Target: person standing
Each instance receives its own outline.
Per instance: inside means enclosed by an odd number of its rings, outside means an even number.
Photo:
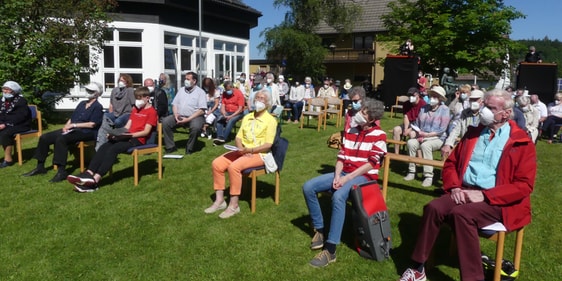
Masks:
[[[128,74],[120,74],[118,82],[118,86],[113,89],[110,96],[110,100],[109,111],[104,114],[102,123],[98,131],[97,140],[95,148],[96,152],[107,140],[108,131],[114,128],[120,128],[124,126],[129,118],[131,110],[135,103],[135,101],[132,77]]]
[[[2,101],[0,104],[0,143],[4,150],[4,159],[2,163],[0,163],[0,168],[11,167],[14,163],[12,155],[13,147],[15,143],[14,136],[15,134],[31,130],[31,112],[28,106],[27,100],[22,96],[22,88],[17,82],[11,81],[6,81],[2,87]]]
[[[197,74],[193,72],[189,72],[185,74],[184,86],[178,92],[172,103],[172,110],[173,114],[166,117],[162,120],[165,147],[166,153],[171,153],[177,151],[174,139],[174,129],[178,127],[189,127],[189,137],[187,142],[185,154],[188,155],[192,153],[197,139],[200,134],[205,122],[204,114],[207,108],[207,100],[205,91],[197,86]]]
[[[383,158],[386,153],[386,134],[376,123],[384,115],[384,103],[373,99],[365,99],[361,108],[353,117],[355,126],[348,129],[343,135],[342,146],[338,154],[334,172],[321,175],[307,181],[303,186],[303,193],[314,229],[314,234],[310,246],[312,250],[323,249],[308,263],[314,267],[323,267],[336,261],[336,247],[340,242],[345,216],[347,201],[352,186],[370,181],[377,181],[378,173]],[[332,192],[331,206],[332,210],[329,232],[327,233],[318,197],[319,192]],[[328,239],[324,240],[325,233]]]
[[[534,46],[530,46],[529,48],[529,52],[526,54],[525,58],[525,62],[530,63],[542,63],[542,59],[541,55],[537,52]]]
[[[75,109],[70,119],[69,118],[62,129],[61,129],[42,134],[36,147],[34,158],[38,160],[36,168],[23,175],[28,177],[47,173],[45,166],[45,161],[48,155],[50,145],[54,145],[53,165],[56,165],[58,169],[56,175],[48,182],[59,182],[65,180],[68,174],[65,168],[67,163],[68,152],[70,146],[75,146],[77,142],[84,141],[92,141],[96,139],[98,129],[102,122],[103,114],[103,106],[99,103],[98,98],[103,92],[102,85],[96,82],[92,82],[85,87],[87,99],[80,102]]]
[[[167,99],[168,103],[168,114],[172,114],[172,102],[175,97],[176,93],[176,89],[172,86],[169,75],[166,73],[162,73],[159,75],[158,86],[159,88],[163,90],[166,94]]]
[[[513,101],[508,93],[498,88],[486,93],[478,127],[471,127],[446,160],[442,171],[444,195],[428,203],[424,209],[417,241],[411,257],[413,263],[404,272],[398,281],[421,281],[426,280],[424,265],[433,248],[442,224],[448,223],[456,235],[461,281],[476,281],[485,280],[482,263],[478,229],[499,222],[509,231],[517,230],[531,222],[531,209],[530,196],[534,188],[537,166],[537,160],[535,146],[525,131],[521,130],[511,119],[513,105]]]

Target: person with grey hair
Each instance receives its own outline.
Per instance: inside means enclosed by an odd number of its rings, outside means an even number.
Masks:
[[[535,143],[538,136],[538,129],[540,117],[540,112],[534,107],[530,103],[530,96],[521,95],[516,97],[515,100],[517,106],[523,113],[526,125],[525,127],[527,132],[533,141]]]
[[[301,85],[299,81],[295,81],[295,84],[291,86],[289,95],[288,100],[285,104],[285,108],[289,108],[292,110],[287,112],[288,117],[287,121],[290,122],[291,120],[294,124],[298,124],[301,117],[304,104],[304,95],[305,89],[303,85]]]
[[[509,93],[498,88],[485,94],[484,105],[480,114],[480,126],[470,128],[445,161],[442,172],[444,195],[429,202],[424,208],[417,240],[411,259],[412,263],[399,280],[404,281],[417,281],[426,280],[424,265],[433,249],[442,225],[446,223],[450,225],[456,236],[458,258],[460,267],[460,280],[485,280],[481,257],[478,229],[501,222],[508,232],[520,229],[531,222],[531,208],[530,197],[534,187],[537,167],[537,160],[535,147],[525,131],[519,128],[511,118],[513,102]]]
[[[344,132],[352,126],[353,116],[360,110],[362,106],[362,102],[365,98],[366,94],[364,88],[359,86],[354,86],[348,93],[348,95],[351,102],[350,104],[350,108],[346,110],[344,126]]]
[[[166,73],[162,73],[159,75],[158,86],[158,87],[166,93],[166,95],[168,103],[168,114],[172,114],[172,102],[175,97],[176,93],[175,87],[172,86],[170,78],[168,74]]]
[[[536,52],[535,46],[531,46],[529,47],[529,51],[526,55],[525,58],[525,62],[530,63],[542,63],[542,58],[540,54],[541,53]]]
[[[562,93],[557,93],[554,97],[554,101],[548,104],[547,108],[548,112],[548,116],[543,123],[542,127],[542,131],[547,134],[548,139],[547,143],[551,144],[554,138],[554,136],[557,132],[559,128],[555,125],[562,125]]]
[[[30,125],[31,119],[31,112],[28,106],[27,100],[22,96],[22,88],[17,82],[11,81],[6,81],[2,87],[2,101],[0,104],[0,143],[4,150],[4,160],[0,164],[0,168],[4,168],[14,164],[12,153],[15,142],[14,137],[15,134],[27,131],[31,129]]]
[[[270,91],[271,97],[272,98],[271,103],[271,107],[270,112],[279,118],[280,117],[283,110],[283,107],[281,103],[280,96],[280,90],[277,84],[275,82],[274,84],[275,77],[273,73],[269,72],[266,75],[266,82],[264,86],[264,87]]]
[[[338,154],[334,172],[321,175],[307,181],[303,186],[303,194],[311,217],[314,234],[310,246],[312,250],[324,249],[309,262],[312,267],[323,267],[336,261],[336,245],[340,243],[345,217],[347,200],[352,186],[370,181],[376,181],[378,177],[378,171],[381,166],[382,159],[387,152],[386,145],[386,134],[376,123],[384,115],[384,104],[380,101],[367,98],[363,101],[361,108],[353,117],[355,125],[344,132],[341,149]],[[331,205],[332,211],[328,234],[325,230],[324,221],[317,194],[322,192],[332,192]]]
[[[271,150],[277,131],[277,121],[267,110],[271,105],[271,96],[268,90],[262,89],[257,92],[254,97],[254,110],[243,117],[242,122],[235,139],[236,145],[236,149],[228,152],[216,158],[212,163],[213,187],[216,196],[212,205],[203,211],[208,214],[214,213],[220,210],[225,210],[218,216],[223,219],[232,217],[240,212],[239,201],[242,185],[242,171],[248,168],[263,166],[264,162],[263,157]],[[225,174],[228,170],[230,189],[230,201],[227,205],[224,195],[224,191],[226,187],[225,178]]]
[[[23,175],[28,177],[47,173],[45,166],[45,161],[49,153],[50,144],[54,146],[53,165],[56,165],[58,169],[56,175],[48,182],[59,182],[65,180],[68,174],[65,168],[67,161],[68,152],[70,147],[81,141],[95,141],[98,134],[98,129],[102,122],[103,114],[103,106],[99,103],[98,98],[103,92],[103,88],[101,84],[96,82],[92,82],[85,86],[86,98],[79,103],[70,117],[61,129],[42,134],[37,145],[34,156],[37,161],[36,168]]]

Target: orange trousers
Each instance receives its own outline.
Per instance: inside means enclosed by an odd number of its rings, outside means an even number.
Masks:
[[[228,170],[230,186],[230,195],[237,196],[241,194],[242,180],[242,171],[248,168],[263,166],[264,164],[260,154],[241,155],[236,150],[231,152],[228,152],[218,157],[212,162],[213,176],[213,184],[214,190],[225,190],[225,172]]]

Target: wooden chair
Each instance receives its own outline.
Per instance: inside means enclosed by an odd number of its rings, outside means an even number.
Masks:
[[[336,123],[336,127],[340,126],[343,113],[343,100],[336,97],[327,97],[326,100],[327,107],[326,110],[326,115],[331,114],[329,115],[334,114],[337,116]],[[326,126],[327,118],[324,118],[324,128],[326,128]]]
[[[126,152],[129,153],[133,156],[134,174],[134,186],[137,186],[139,181],[139,173],[138,168],[139,160],[139,156],[153,153],[157,153],[158,171],[158,179],[161,180],[163,176],[162,169],[162,124],[158,122],[157,131],[157,140],[155,144],[147,144],[139,146],[133,147]]]
[[[327,106],[325,98],[312,98],[308,102],[303,109],[303,111],[301,115],[300,129],[303,129],[304,119],[307,119],[307,124],[308,126],[308,121],[307,117],[314,116],[318,118],[317,131],[319,132],[324,119],[326,116],[326,108]],[[324,123],[324,125],[324,131],[326,128]],[[308,107],[305,111],[304,109],[308,106]]]
[[[23,163],[22,152],[22,140],[30,138],[39,138],[42,134],[42,118],[41,113],[38,109],[36,105],[28,105],[31,112],[31,116],[32,120],[36,120],[37,124],[37,129],[32,129],[28,131],[16,134],[15,137],[17,156],[18,154],[18,163],[21,167]]]
[[[391,107],[390,118],[393,118],[395,114],[395,110],[403,113],[403,104],[410,99],[409,98],[409,97],[404,95],[402,96],[397,96],[396,99],[395,105],[392,105]]]
[[[280,137],[274,144],[271,149],[277,165],[279,167],[275,173],[275,192],[274,199],[276,205],[279,205],[280,181],[280,172],[282,169],[285,157],[288,147],[288,141],[284,138]],[[257,178],[258,176],[266,174],[265,166],[258,166],[260,167],[249,168],[242,171],[243,183],[249,178],[251,179],[251,213],[255,213],[256,206],[256,190]]]

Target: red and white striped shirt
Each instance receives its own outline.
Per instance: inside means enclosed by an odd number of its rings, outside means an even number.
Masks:
[[[339,152],[337,161],[343,162],[343,172],[350,173],[367,163],[371,164],[372,168],[366,173],[363,176],[370,180],[378,180],[378,172],[380,168],[382,159],[387,152],[386,143],[386,134],[378,125],[367,130],[363,130],[359,127],[351,127],[345,132],[342,142],[342,147]]]

